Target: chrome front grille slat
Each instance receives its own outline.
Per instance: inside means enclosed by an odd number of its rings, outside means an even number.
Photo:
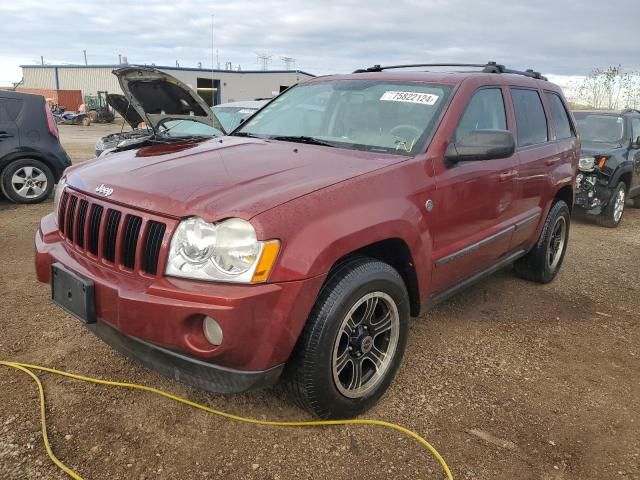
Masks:
[[[143,270],[150,274],[155,275],[157,272],[157,267],[161,244],[167,226],[161,222],[149,221],[147,235],[144,249],[144,253]]]
[[[65,219],[67,204],[69,196],[67,192],[64,192],[60,202],[58,214],[58,223],[60,232],[64,234],[65,228]]]
[[[116,253],[116,241],[121,215],[120,211],[109,209],[107,215],[106,226],[103,239],[103,257],[110,262],[114,262]]]
[[[91,211],[89,227],[89,231],[88,246],[87,248],[89,252],[96,256],[98,255],[100,225],[102,218],[103,211],[103,207],[99,205],[93,205]]]
[[[105,203],[67,189],[61,198],[58,213],[58,225],[61,236],[93,258],[107,262],[112,267],[120,267],[143,274],[157,275],[159,268],[158,263],[163,242],[167,229],[167,224],[157,220],[151,215],[130,213],[129,209]]]
[[[89,203],[84,199],[80,201],[79,208],[76,225],[75,242],[79,247],[84,248],[85,240],[85,229],[86,219]]]
[[[139,236],[142,223],[142,217],[131,215],[127,215],[124,228],[124,238],[121,245],[121,262],[125,267],[133,269],[135,265],[136,251]]]
[[[68,210],[66,214],[66,223],[65,230],[67,234],[68,239],[73,242],[74,238],[75,214],[77,205],[78,197],[74,196],[71,196],[69,202],[68,206]]]

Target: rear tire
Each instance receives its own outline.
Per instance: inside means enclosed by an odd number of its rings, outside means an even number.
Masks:
[[[20,159],[12,162],[3,170],[0,179],[0,187],[4,195],[13,202],[17,203],[32,204],[39,203],[48,198],[52,191],[55,183],[53,175],[49,167],[39,160],[31,159]]]
[[[532,250],[514,263],[514,271],[516,275],[524,279],[541,283],[549,283],[555,278],[563,262],[568,242],[570,222],[570,211],[564,200],[559,200],[551,207],[538,242]]]
[[[403,280],[396,270],[387,264],[373,259],[360,257],[344,263],[333,271],[323,287],[284,371],[283,384],[291,399],[300,407],[321,418],[350,418],[365,412],[377,402],[388,388],[402,359],[407,337],[409,314],[409,297]]]
[[[623,218],[626,200],[626,184],[623,182],[619,182],[611,197],[610,201],[600,214],[596,217],[596,221],[601,225],[610,228],[616,228],[620,223]]]

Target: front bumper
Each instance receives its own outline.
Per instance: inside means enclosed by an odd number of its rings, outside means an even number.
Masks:
[[[99,321],[94,324],[88,324],[87,327],[103,341],[128,358],[140,362],[147,367],[175,380],[216,393],[233,393],[267,387],[274,384],[278,379],[285,365],[281,364],[264,371],[246,371],[228,368],[216,365],[193,358],[123,334],[105,322]]]
[[[603,208],[607,205],[611,198],[613,191],[608,185],[606,179],[599,178],[598,173],[585,173],[579,172],[576,178],[576,187],[575,206],[579,208],[586,213],[596,215],[600,214]]]
[[[324,276],[275,284],[247,285],[218,284],[167,277],[159,274],[155,277],[125,271],[86,256],[76,247],[59,235],[53,214],[43,218],[35,239],[35,266],[38,279],[42,282],[50,282],[51,263],[58,262],[76,274],[94,282],[97,323],[89,327],[109,345],[146,365],[174,378],[212,391],[235,392],[268,385],[277,379],[295,344],[324,280]],[[206,315],[214,318],[222,328],[224,338],[220,347],[207,343],[202,330],[202,318]]]

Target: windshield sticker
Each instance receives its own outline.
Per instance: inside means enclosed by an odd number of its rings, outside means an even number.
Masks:
[[[239,112],[237,113],[242,114],[248,114],[256,112],[254,111],[256,110],[248,109],[242,109],[237,111]]]
[[[380,98],[381,101],[385,101],[406,102],[432,106],[438,101],[439,97],[438,95],[415,92],[387,91]]]

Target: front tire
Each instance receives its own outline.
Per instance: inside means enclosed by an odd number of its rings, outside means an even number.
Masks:
[[[603,210],[601,214],[596,217],[598,223],[603,226],[610,228],[616,228],[619,224],[624,214],[626,199],[626,184],[623,182],[619,182],[610,200],[607,205]]]
[[[10,200],[16,203],[32,204],[41,202],[48,198],[54,186],[54,178],[52,173],[48,166],[38,160],[32,159],[20,159],[11,163],[4,169],[0,178],[0,186],[4,195]]]
[[[514,271],[516,275],[524,279],[541,283],[549,283],[555,278],[563,262],[568,242],[570,222],[570,212],[566,203],[559,199],[551,208],[545,222],[540,238],[532,250],[514,263]]]
[[[330,275],[320,293],[284,372],[283,379],[284,387],[294,402],[302,408],[321,418],[350,418],[365,412],[377,402],[388,388],[402,359],[407,337],[409,314],[409,300],[407,290],[402,278],[390,265],[370,258],[355,258],[337,267]]]

